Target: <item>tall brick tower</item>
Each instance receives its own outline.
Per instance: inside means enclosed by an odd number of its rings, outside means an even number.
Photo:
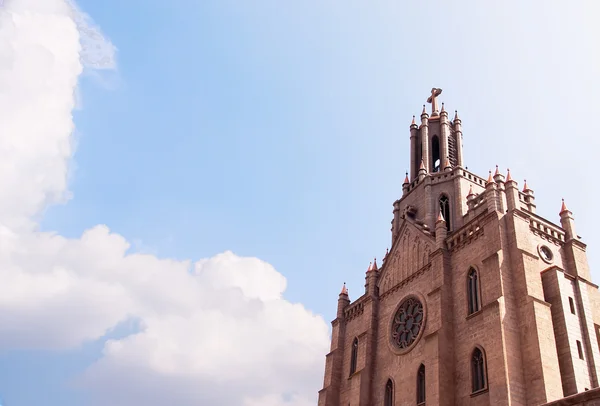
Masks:
[[[410,170],[402,186],[402,197],[393,204],[392,247],[379,268],[375,260],[367,269],[364,295],[351,302],[345,284],[339,296],[337,316],[333,322],[331,350],[326,357],[324,385],[319,394],[318,406],[481,405],[600,405],[599,373],[600,369],[600,293],[591,280],[586,255],[586,246],[576,234],[572,214],[563,202],[559,225],[537,215],[534,192],[525,184],[521,191],[509,172],[505,176],[498,171],[484,178],[468,171],[463,164],[461,120],[457,113],[451,121],[443,104],[437,109],[441,89],[434,88],[428,101],[432,106],[430,115],[424,106],[419,125],[414,118],[410,127]]]

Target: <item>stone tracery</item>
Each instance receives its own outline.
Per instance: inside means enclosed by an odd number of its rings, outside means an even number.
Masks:
[[[417,298],[411,297],[404,300],[395,314],[392,326],[392,341],[394,345],[400,349],[406,349],[413,345],[418,337],[423,325],[424,317],[424,309],[422,304]]]

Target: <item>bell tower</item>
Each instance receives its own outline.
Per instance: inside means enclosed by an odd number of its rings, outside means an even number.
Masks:
[[[462,152],[462,134],[461,121],[456,112],[454,120],[450,121],[443,102],[439,111],[438,109],[438,98],[443,90],[439,88],[432,88],[431,95],[426,101],[431,104],[431,115],[427,112],[425,104],[421,115],[421,124],[417,126],[414,117],[410,127],[411,181],[417,177],[422,162],[426,173],[433,173],[442,171],[449,167],[463,166]]]
[[[431,114],[424,104],[418,125],[414,115],[410,127],[410,176],[408,172],[403,184],[403,197],[394,203],[394,219],[392,223],[392,243],[394,243],[402,220],[409,217],[426,232],[434,232],[438,214],[442,213],[448,234],[462,225],[468,208],[465,190],[473,189],[473,193],[484,191],[486,182],[473,174],[467,174],[466,169],[463,169],[462,122],[455,109],[454,119],[450,120],[444,104],[439,105],[438,99],[443,89],[433,87],[427,101],[431,106]]]

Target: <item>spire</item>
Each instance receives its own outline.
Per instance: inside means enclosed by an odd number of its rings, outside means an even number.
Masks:
[[[489,171],[489,176],[487,180],[487,185],[494,183],[493,176],[492,178],[492,173],[493,172]]]
[[[344,281],[343,285],[340,295],[344,295],[348,296],[348,290],[346,286],[346,284]]]
[[[560,221],[561,225],[565,232],[565,241],[568,241],[572,239],[579,239],[575,227],[574,219],[571,211],[567,207],[563,198],[562,205],[560,215]]]
[[[436,223],[439,222],[445,222],[445,220],[442,212],[440,209]]]
[[[497,164],[496,166],[496,170],[494,176],[494,177],[498,175],[500,175],[499,168]]]
[[[412,118],[411,126],[416,125],[415,118],[414,114]]]
[[[455,121],[459,120],[460,122],[460,118],[459,118],[457,110],[455,110],[455,114],[454,121]]]
[[[371,271],[376,271],[378,270],[377,261],[376,263],[376,259],[375,257],[373,263],[371,267]]]
[[[523,192],[526,192],[530,190],[527,184],[527,182],[528,181],[524,180],[524,185]]]
[[[450,163],[449,157],[447,155],[444,162],[444,169],[451,169],[452,167]]]
[[[440,113],[446,112],[445,109],[443,101],[441,105],[441,109]]]
[[[428,116],[428,114],[426,110],[426,105],[423,105],[423,109],[421,115],[421,117],[426,116]]]
[[[560,213],[561,214],[565,212],[569,211],[565,203],[564,199],[562,199],[562,205]]]
[[[473,191],[472,185],[470,185],[469,194],[468,192],[467,198],[471,198],[470,197],[475,195]]]
[[[448,234],[447,224],[445,220],[441,210],[440,209],[435,226],[435,234],[436,246],[439,250],[445,248],[445,240]]]
[[[408,172],[406,172],[406,174],[403,185],[409,184],[410,182],[408,176]]]
[[[509,182],[513,180],[510,173],[510,169],[507,169],[507,173],[506,182]]]
[[[423,159],[421,159],[420,168],[419,166],[419,171],[424,170],[426,170],[424,164]]]

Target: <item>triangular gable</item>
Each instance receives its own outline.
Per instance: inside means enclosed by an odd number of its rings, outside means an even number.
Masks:
[[[379,293],[382,294],[406,279],[429,263],[429,256],[435,246],[435,241],[431,235],[428,235],[409,221],[405,220],[403,225],[400,228],[399,235],[385,260],[381,275],[378,281]]]

